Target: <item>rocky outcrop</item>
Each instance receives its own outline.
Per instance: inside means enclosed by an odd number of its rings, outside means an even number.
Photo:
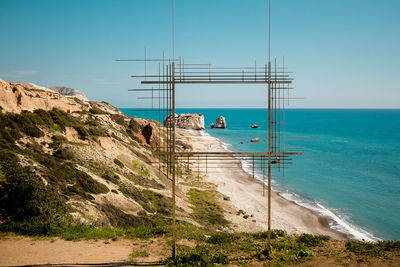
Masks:
[[[62,86],[54,86],[49,89],[51,90],[67,97],[77,98],[82,101],[88,101],[87,97],[81,92],[75,89]]]
[[[19,85],[23,87],[24,89],[31,90],[40,90],[44,91],[53,92],[53,90],[49,89],[49,88],[37,85],[33,83],[27,82],[10,82],[11,85]]]
[[[187,113],[189,114],[178,114],[180,115],[175,114],[176,127],[178,128],[196,130],[204,130],[204,118],[203,114],[191,114]],[[168,118],[164,120],[164,126],[169,127],[173,126],[172,125],[172,119],[170,115]]]
[[[68,98],[58,93],[52,91],[46,90],[47,88],[35,85],[35,84],[23,82],[8,82],[0,79],[0,108],[7,112],[20,113],[23,111],[33,111],[38,109],[51,110],[54,108],[70,113],[76,111],[89,110],[90,106],[88,102],[77,100],[73,98]]]
[[[211,123],[210,126],[211,128],[215,128],[215,124],[213,123]]]
[[[216,123],[215,128],[227,128],[226,121],[224,117],[222,116],[220,116],[220,117],[216,119]]]
[[[145,138],[147,144],[153,148],[161,147],[162,145],[162,138],[160,138],[160,134],[159,129],[160,128],[156,127],[156,124],[152,122],[150,122],[143,127],[141,131],[142,136]]]
[[[256,124],[254,124],[250,127],[253,128],[258,128],[260,127]]]
[[[260,138],[256,137],[258,138],[254,138],[249,141],[251,142],[259,142],[260,140]]]

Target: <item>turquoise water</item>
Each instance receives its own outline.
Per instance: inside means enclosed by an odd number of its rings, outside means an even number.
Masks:
[[[400,110],[336,109],[290,109],[285,112],[286,124],[286,136],[303,136],[308,138],[296,139],[288,139],[286,145],[292,147],[306,147],[300,150],[304,155],[294,157],[292,168],[285,170],[285,175],[276,171],[273,174],[274,188],[285,197],[333,219],[331,227],[350,234],[359,239],[400,239]],[[262,109],[177,109],[177,113],[201,113],[205,115],[206,132],[224,142],[231,151],[266,151],[267,121],[266,111]],[[221,115],[226,117],[228,129],[210,129],[208,125]],[[159,115],[146,112],[133,112],[128,109],[121,110],[129,115],[157,119]],[[260,136],[261,143],[250,143],[249,139]],[[253,123],[260,125],[260,129],[250,129]]]

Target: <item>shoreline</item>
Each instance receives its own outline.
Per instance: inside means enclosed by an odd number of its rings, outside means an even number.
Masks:
[[[217,185],[217,189],[220,193],[229,197],[230,201],[225,206],[226,214],[225,218],[232,222],[235,231],[242,231],[246,232],[263,231],[267,231],[267,191],[266,189],[263,197],[263,186],[261,181],[254,180],[252,176],[243,169],[242,163],[238,164],[236,168],[217,168],[223,163],[217,159],[214,163],[216,167],[213,171],[206,174],[206,170],[200,168],[200,170],[205,176],[205,181],[213,183]],[[331,225],[334,220],[327,216],[322,215],[313,210],[300,205],[293,201],[281,196],[279,192],[272,190],[271,199],[272,210],[271,211],[271,225],[272,229],[282,229],[286,231],[290,234],[297,234],[306,233],[318,235],[327,235],[335,239],[342,240],[353,240],[357,239],[353,235],[345,233],[332,229]],[[190,130],[176,129],[179,134],[189,139],[194,151],[217,151],[221,152],[228,151],[224,143],[217,138],[199,131]],[[237,214],[240,210],[244,211],[248,216],[247,218]]]

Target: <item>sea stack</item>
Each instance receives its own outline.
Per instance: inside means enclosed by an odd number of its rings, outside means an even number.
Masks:
[[[210,128],[215,128],[215,124],[213,123],[211,123],[210,126]]]
[[[180,115],[175,114],[176,127],[178,128],[196,130],[204,130],[204,118],[203,114],[193,114],[187,113],[189,114],[178,114]],[[171,116],[164,120],[164,126],[169,127],[170,127],[170,122]]]
[[[224,117],[222,116],[220,116],[220,117],[216,119],[216,123],[215,128],[227,128],[226,121]]]

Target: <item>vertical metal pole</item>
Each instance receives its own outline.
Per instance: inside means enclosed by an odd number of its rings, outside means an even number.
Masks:
[[[284,89],[283,91],[283,98],[282,102],[283,106],[283,112],[282,117],[283,115],[282,122],[283,120],[282,132],[283,142],[282,147],[282,151],[284,155],[285,146],[284,142],[285,142],[285,107],[285,91]],[[285,57],[283,57],[283,76],[285,76]],[[285,170],[285,162],[283,159],[282,164],[282,170],[284,176]],[[283,87],[285,89],[286,86],[284,84]]]
[[[268,248],[270,251],[271,247],[271,64],[270,60],[271,42],[271,0],[269,0],[269,29],[268,36],[269,34],[268,47]]]
[[[175,123],[176,125],[175,116],[175,79],[174,75],[175,71],[174,62],[172,62],[171,78],[172,98],[172,112],[173,120],[172,118],[173,123],[172,128],[172,178],[172,218],[173,224],[172,241],[173,245],[172,252],[172,256],[175,261],[176,257],[176,215],[175,210],[176,212],[175,185],[175,132]]]
[[[271,79],[271,62],[268,62],[268,248],[270,248],[271,244],[271,126],[272,128],[271,121],[271,83],[270,85]]]

